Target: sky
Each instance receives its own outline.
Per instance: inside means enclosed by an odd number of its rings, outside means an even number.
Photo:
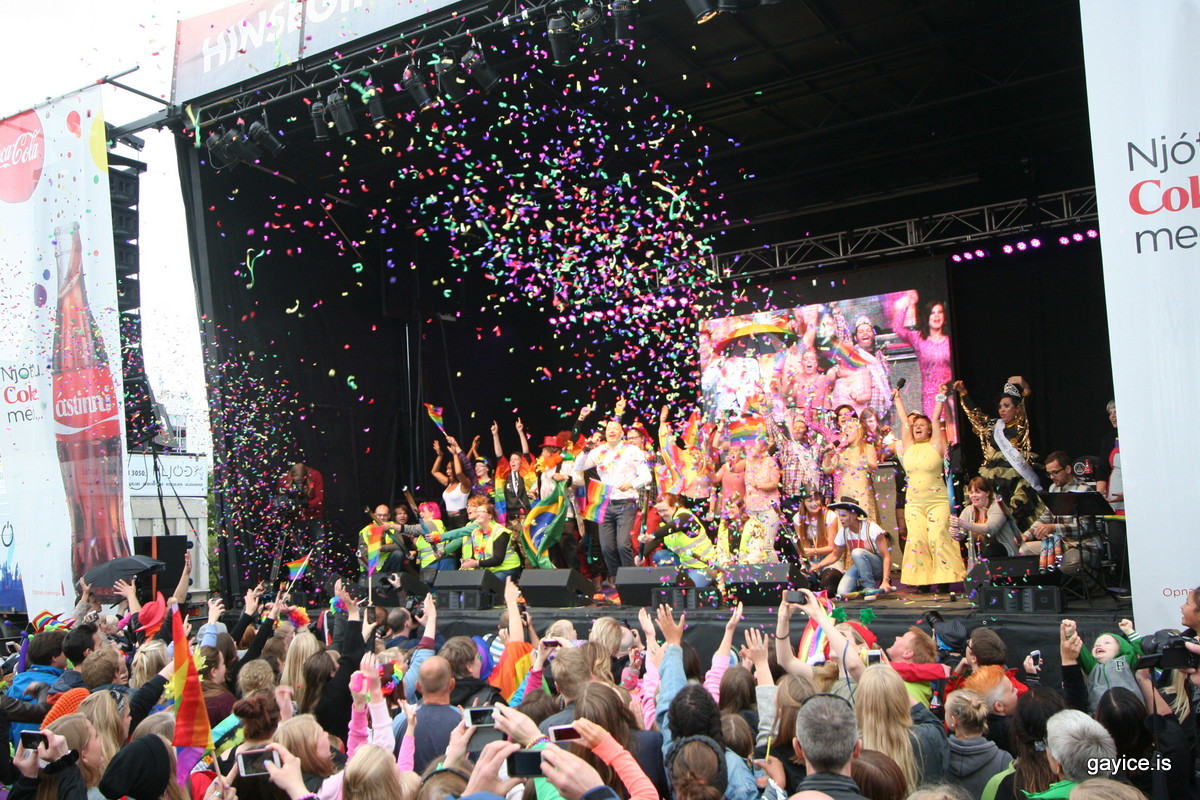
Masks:
[[[38,4],[3,0],[5,23],[0,29],[0,119],[136,66],[138,70],[117,80],[154,96],[169,99],[176,21],[233,4],[230,0],[127,0],[114,4],[67,0],[46,0]],[[149,166],[141,181],[141,265],[143,340],[147,369],[156,395],[174,417],[183,413],[188,419],[190,452],[211,452],[197,312],[175,156],[174,137],[169,133],[149,130],[139,134],[147,143],[140,154],[122,147],[116,152],[138,158]],[[105,120],[120,126],[152,114],[165,106],[112,86],[104,87]]]

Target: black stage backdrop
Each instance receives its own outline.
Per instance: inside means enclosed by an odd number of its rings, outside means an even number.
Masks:
[[[289,561],[317,546],[322,576],[353,568],[349,553],[368,506],[400,498],[406,486],[421,500],[441,493],[429,475],[435,431],[421,404],[444,406],[446,428],[466,445],[479,434],[483,453],[492,454],[489,425],[498,420],[505,449],[515,449],[514,420],[519,414],[534,441],[568,426],[583,379],[563,371],[575,361],[552,338],[546,311],[507,304],[500,315],[486,299],[489,285],[482,268],[467,274],[447,272],[444,250],[413,235],[379,234],[367,212],[350,202],[314,199],[301,183],[246,166],[215,172],[193,148],[182,146],[180,164],[200,310],[204,316],[217,474],[215,495],[219,529],[230,535],[225,573],[254,578],[265,576],[281,529],[267,511],[275,480],[292,460],[303,460],[325,474],[327,535],[319,545],[305,533],[283,553]],[[991,408],[1006,376],[1022,373],[1035,389],[1031,409],[1036,449],[1041,455],[1054,449],[1105,456],[1111,437],[1104,408],[1112,393],[1099,248],[1092,243],[954,265],[947,275],[959,372],[981,404]],[[671,334],[693,347],[696,331],[683,324]],[[967,465],[979,462],[978,443],[964,437]],[[599,342],[594,351],[602,359],[607,344]],[[651,409],[637,411],[647,423]]]

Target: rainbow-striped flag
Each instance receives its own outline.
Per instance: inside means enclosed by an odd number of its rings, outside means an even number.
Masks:
[[[311,551],[302,558],[292,562],[286,562],[285,565],[288,569],[289,573],[289,582],[294,583],[302,577],[308,565],[311,555]]]
[[[860,368],[866,366],[869,362],[866,356],[854,345],[841,340],[835,340],[826,355],[832,360],[836,361],[839,365],[850,368]]]
[[[801,637],[797,652],[797,657],[806,663],[811,664],[820,663],[826,660],[824,651],[827,643],[826,634],[815,620],[810,619],[807,624]],[[827,612],[832,612],[833,604],[827,597],[825,592],[817,592],[816,597]]]
[[[367,571],[368,575],[372,575],[377,568],[379,564],[384,531],[384,526],[380,525],[372,525],[368,527],[366,535],[367,559]]]
[[[585,519],[599,523],[604,516],[611,498],[611,487],[596,479],[589,479],[585,494],[582,500],[581,512]]]
[[[212,732],[195,661],[189,648],[181,611],[174,604],[171,608],[175,671],[171,681],[172,695],[175,699],[176,721],[173,744],[177,749],[177,776],[181,785],[185,782],[192,769],[205,752],[213,748]]]
[[[727,438],[730,445],[747,445],[766,436],[766,426],[762,416],[746,415],[729,421],[727,433]]]
[[[436,407],[428,403],[424,403],[425,408],[430,418],[440,431],[445,434],[443,413],[444,409],[441,407]]]

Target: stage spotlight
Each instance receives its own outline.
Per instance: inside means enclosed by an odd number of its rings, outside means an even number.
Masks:
[[[252,140],[258,145],[264,149],[272,156],[278,156],[283,150],[285,146],[269,129],[263,121],[253,121],[249,127],[249,134]]]
[[[547,25],[547,32],[553,63],[559,66],[566,66],[571,62],[574,52],[573,32],[571,24],[567,17],[560,12],[549,18]]]
[[[217,169],[229,166],[233,160],[232,155],[228,150],[227,146],[222,139],[224,131],[214,131],[206,138],[206,145],[210,155],[210,165]]]
[[[1032,238],[1029,243],[1031,247],[1036,248],[1040,248],[1043,242],[1038,238]]]
[[[357,129],[357,124],[352,113],[347,96],[340,89],[329,95],[326,101],[327,108],[339,135],[345,136],[355,133]]]
[[[1018,242],[1016,246],[1018,251],[1025,251],[1028,246],[1026,242],[1022,241]]]
[[[1002,251],[1006,254],[1011,254],[1015,251],[1013,245],[1009,244],[1006,244],[1002,246]]]
[[[716,0],[686,0],[686,4],[689,11],[693,16],[694,20],[697,24],[702,24],[714,18],[718,13],[718,9],[716,5]]]
[[[329,140],[328,130],[329,124],[326,115],[326,108],[324,102],[317,101],[312,104],[310,113],[315,135],[315,141],[319,142]]]
[[[1098,231],[1095,229],[1088,229],[1086,232],[1086,236],[1089,238],[1098,238]]]
[[[461,66],[481,88],[485,93],[490,91],[501,80],[497,72],[489,65],[481,52],[476,48],[472,48],[465,53],[461,61]]]
[[[614,0],[611,6],[615,32],[615,38],[617,42],[626,43],[635,42],[636,12],[631,0]]]
[[[1074,242],[1082,242],[1084,239],[1084,234],[1077,232],[1071,235]]]
[[[725,13],[738,13],[741,9],[741,4],[740,0],[718,0],[718,11]]]
[[[383,96],[382,90],[378,87],[371,87],[370,94],[367,104],[368,112],[373,125],[377,128],[381,127],[388,120],[388,116]]]
[[[1058,244],[1065,246],[1070,244],[1070,240],[1066,235],[1058,237]]]
[[[604,25],[604,8],[589,3],[582,8],[576,16],[576,23],[581,43],[591,54],[600,54],[607,48],[607,32]]]
[[[426,78],[413,64],[405,68],[402,80],[402,84],[416,105],[419,111],[424,111],[430,109],[436,104],[436,100],[431,95],[426,85]]]
[[[457,103],[467,96],[468,92],[464,75],[457,59],[450,52],[441,56],[435,67],[435,73],[440,93],[444,101]]]
[[[977,249],[973,252],[977,258],[983,258],[988,254],[982,249]]]

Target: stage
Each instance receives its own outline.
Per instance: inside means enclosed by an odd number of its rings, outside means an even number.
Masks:
[[[884,596],[869,602],[853,601],[838,605],[846,609],[849,619],[858,621],[863,610],[870,609],[876,615],[868,627],[875,633],[884,649],[892,644],[894,637],[920,621],[926,611],[937,611],[945,620],[960,619],[968,630],[984,625],[995,630],[1009,646],[1008,666],[1019,668],[1025,656],[1034,649],[1041,650],[1044,660],[1043,681],[1050,686],[1059,686],[1058,630],[1060,619],[1074,619],[1087,647],[1101,633],[1118,631],[1117,622],[1133,613],[1129,599],[1117,601],[1106,595],[1093,597],[1091,607],[1086,600],[1072,600],[1062,613],[982,610],[966,597],[934,599],[930,596],[898,593]],[[542,631],[558,618],[573,621],[580,638],[586,638],[591,622],[602,616],[613,617],[624,625],[638,626],[638,606],[605,604],[571,608],[529,607],[535,626]],[[686,611],[687,625],[685,637],[705,658],[717,647],[730,612],[726,609],[706,608]],[[499,607],[487,610],[456,611],[439,608],[439,630],[448,637],[456,635],[485,635],[495,631],[500,611]],[[746,607],[735,644],[742,644],[741,632],[752,627],[775,633],[776,606],[754,605]],[[792,643],[797,644],[805,623],[800,614],[792,619]],[[1163,620],[1162,626],[1178,625],[1178,620]]]

